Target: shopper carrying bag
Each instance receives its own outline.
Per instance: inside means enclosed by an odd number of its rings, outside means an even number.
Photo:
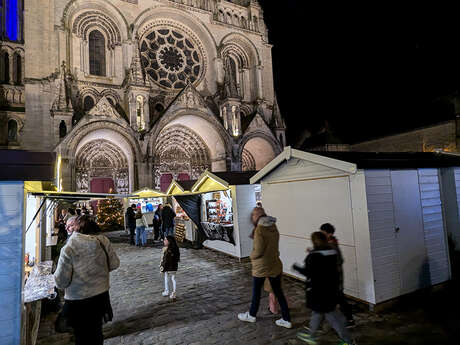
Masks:
[[[103,322],[112,321],[113,315],[109,294],[110,282],[110,272],[118,268],[120,264],[119,259],[112,247],[108,238],[102,235],[98,226],[89,216],[84,215],[77,218],[77,228],[67,243],[61,251],[57,268],[54,274],[55,281],[57,288],[65,290],[65,304],[56,324],[56,330],[64,330],[69,326],[73,328],[75,336],[75,345],[103,345],[103,339],[102,328]]]

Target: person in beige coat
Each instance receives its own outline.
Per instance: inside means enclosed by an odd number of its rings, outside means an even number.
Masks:
[[[292,328],[289,310],[286,299],[281,287],[282,265],[279,255],[279,233],[276,226],[276,218],[267,216],[263,208],[256,206],[251,215],[251,220],[255,227],[253,234],[254,241],[253,248],[250,257],[252,265],[253,287],[252,301],[250,311],[238,315],[239,320],[247,322],[256,322],[256,316],[260,305],[261,291],[263,285],[266,278],[268,278],[274,293],[279,302],[282,312],[282,319],[276,320],[276,325],[287,328]]]

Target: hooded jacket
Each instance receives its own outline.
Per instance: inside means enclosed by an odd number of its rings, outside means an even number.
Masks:
[[[336,250],[329,248],[325,248],[312,251],[306,258],[304,267],[294,265],[293,268],[300,273],[306,276],[306,291],[307,307],[314,311],[324,313],[334,311],[339,301],[340,286],[339,285],[339,275],[337,261],[338,259]]]
[[[276,277],[282,273],[282,264],[279,255],[279,233],[276,226],[276,218],[267,216],[259,218],[258,224],[254,231],[254,236],[253,249],[250,255],[252,266],[252,275],[255,277]]]
[[[57,267],[54,275],[56,286],[61,289],[65,289],[65,300],[80,300],[89,298],[105,292],[109,290],[109,272],[114,270],[119,267],[120,263],[119,259],[112,247],[108,238],[102,235],[85,235],[75,231],[61,251]],[[101,245],[105,246],[102,249]]]

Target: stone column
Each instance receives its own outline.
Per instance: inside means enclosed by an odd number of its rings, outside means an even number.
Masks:
[[[242,71],[242,84],[241,82],[242,88],[242,95],[241,93],[242,99],[244,99],[246,101],[250,101],[251,97],[251,93],[250,76],[250,72],[248,68],[243,68]]]
[[[14,76],[15,72],[14,65],[14,54],[8,53],[9,59],[9,84],[12,85],[14,84]]]
[[[263,99],[263,90],[262,73],[263,67],[264,66],[260,65],[256,67],[257,86],[257,98],[259,99]]]
[[[21,85],[24,85],[25,83],[25,59],[24,55],[21,55]]]

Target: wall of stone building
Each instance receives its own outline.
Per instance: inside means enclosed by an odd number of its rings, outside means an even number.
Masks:
[[[241,43],[243,50],[253,58],[249,67],[250,83],[244,90],[244,100],[251,113],[257,100],[264,99],[266,103],[257,109],[264,109],[266,123],[271,121],[271,105],[275,100],[273,78],[271,45],[267,41],[267,35],[259,7],[247,8],[230,3],[210,0],[214,6],[223,6],[233,13],[250,16],[257,15],[260,19],[259,32],[220,22],[214,16],[212,12],[190,7],[179,3],[181,1],[152,0],[26,0],[25,21],[25,39],[26,117],[23,132],[24,143],[23,148],[38,150],[54,150],[59,141],[57,129],[50,111],[52,105],[58,93],[56,78],[62,62],[66,61],[72,75],[75,79],[72,83],[73,90],[72,95],[74,101],[82,102],[86,92],[95,98],[95,104],[103,96],[107,96],[111,92],[118,94],[119,103],[129,117],[129,101],[130,91],[123,82],[132,64],[135,47],[134,37],[138,28],[144,23],[166,17],[190,29],[202,43],[204,52],[207,56],[206,75],[195,87],[204,96],[214,95],[218,90],[218,68],[217,59],[222,42],[235,41]],[[62,21],[64,13],[71,13],[76,8],[93,8],[107,12],[119,28],[121,35],[121,42],[116,48],[114,67],[116,73],[111,77],[97,77],[85,75],[81,62],[85,61],[79,51],[82,44],[74,34],[66,34],[73,29],[65,26],[70,24]],[[147,162],[137,163],[135,171],[135,186],[152,185],[152,163],[147,156]],[[179,90],[171,92],[162,90],[152,82],[150,89],[151,97],[161,92],[166,98],[164,106],[173,100]],[[71,166],[65,175],[65,180],[74,181]],[[81,105],[74,102],[75,111]],[[186,3],[200,3],[186,0]],[[73,186],[71,181],[67,188]],[[76,98],[77,91],[81,94]],[[68,126],[68,133],[72,130]]]
[[[0,147],[8,145],[8,119],[7,112],[0,112]]]
[[[27,150],[42,151],[53,151],[55,146],[55,141],[53,123],[50,112],[52,102],[54,95],[47,84],[48,88],[44,87],[41,83],[36,82],[25,85],[26,93],[26,116],[22,136],[22,140],[23,148]]]
[[[55,71],[59,64],[57,60],[57,48],[56,35],[54,25],[54,1],[46,0],[25,0],[25,6],[24,17],[25,25],[24,29],[25,51],[25,78],[35,78],[39,79],[48,76]]]
[[[351,145],[351,151],[371,152],[422,152],[440,149],[451,151],[460,151],[460,147],[457,147],[456,142],[456,124],[455,120],[454,120],[436,125],[382,138]]]

